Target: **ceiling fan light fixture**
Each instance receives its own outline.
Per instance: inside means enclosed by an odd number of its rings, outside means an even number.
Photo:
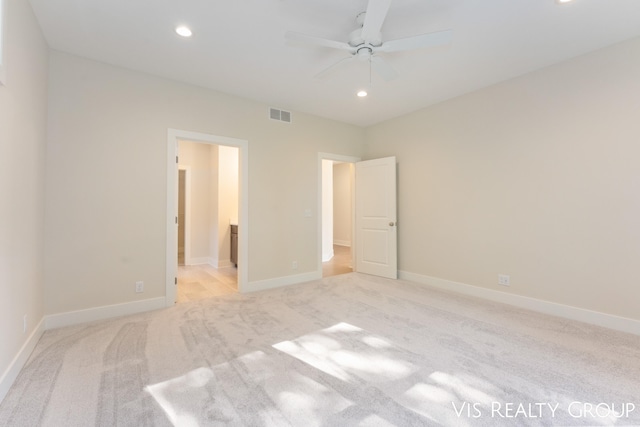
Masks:
[[[177,26],[175,29],[175,32],[179,35],[186,38],[192,36],[192,32],[190,28],[186,26],[182,25],[181,26]]]
[[[357,92],[357,96],[361,98],[363,98],[367,96],[368,94],[369,93],[365,90],[360,90]]]
[[[423,34],[387,41],[383,41],[381,30],[390,7],[392,0],[368,0],[366,11],[357,16],[356,21],[358,28],[351,32],[347,42],[340,41],[309,35],[291,32],[285,33],[285,38],[291,42],[335,49],[348,52],[350,56],[342,59],[330,67],[315,76],[322,79],[335,69],[348,61],[355,59],[369,62],[369,84],[371,84],[371,69],[381,76],[386,82],[397,78],[398,74],[388,62],[376,53],[389,53],[413,50],[450,43],[452,36],[452,30],[446,30]]]

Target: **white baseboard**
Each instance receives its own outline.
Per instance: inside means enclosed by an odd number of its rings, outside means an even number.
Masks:
[[[252,292],[265,290],[307,282],[322,279],[322,271],[312,272],[276,278],[249,282],[246,289],[241,292]]]
[[[93,321],[129,315],[159,309],[166,307],[166,297],[154,298],[126,303],[104,306],[81,310],[50,315],[45,317],[45,326],[47,330],[67,326]]]
[[[347,240],[334,240],[333,244],[335,245],[347,247],[351,247],[351,242]]]
[[[399,271],[399,278],[405,280],[437,288],[507,304],[526,309],[546,314],[579,321],[624,332],[640,335],[640,321],[586,309],[537,299],[493,290],[476,286],[403,271]]]
[[[190,258],[187,260],[185,260],[185,265],[204,265],[206,264],[214,266],[214,264],[215,260],[211,257],[199,257],[197,258]]]
[[[235,264],[232,264],[230,260],[218,260],[216,263],[215,260],[212,260],[212,263],[210,263],[211,266],[215,268],[222,268],[231,267]]]
[[[44,317],[35,328],[0,378],[0,403],[2,402],[15,380],[31,354],[37,343],[45,331]]]

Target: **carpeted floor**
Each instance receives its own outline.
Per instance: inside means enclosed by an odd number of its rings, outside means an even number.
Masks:
[[[560,425],[640,425],[640,337],[430,289],[401,280],[394,281],[352,273],[301,285],[246,295],[236,294],[176,305],[172,308],[90,324],[47,331],[0,407],[0,426],[287,426]]]

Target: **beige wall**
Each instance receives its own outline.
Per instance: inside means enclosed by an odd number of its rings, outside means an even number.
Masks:
[[[399,266],[401,270],[640,320],[640,274],[637,266],[640,255],[640,81],[640,39],[635,39],[366,129],[368,158],[396,155],[399,163]],[[496,285],[499,272],[512,276],[509,289]]]
[[[179,141],[179,164],[188,168],[188,173],[190,177],[190,190],[188,211],[190,228],[188,241],[190,246],[186,253],[190,254],[190,260],[185,259],[186,264],[205,263],[217,256],[216,247],[210,244],[211,239],[217,239],[217,219],[216,215],[217,205],[217,187],[216,183],[217,165],[214,157],[218,147],[208,144],[191,142],[187,141]]]
[[[186,224],[186,199],[187,183],[186,185],[187,178],[187,174],[186,170],[180,170],[179,172],[178,195],[179,193],[178,202],[178,252],[184,256],[185,248],[186,229],[185,231]],[[182,259],[182,263],[184,263],[184,259]]]
[[[335,244],[346,246],[351,246],[352,232],[352,195],[351,176],[353,164],[349,163],[336,163],[333,167],[333,240]]]
[[[334,218],[333,213],[333,167],[334,161],[322,158],[321,163],[322,173],[322,234],[322,251],[321,258],[322,262],[326,262],[332,259],[334,255],[333,244],[333,222]]]
[[[238,219],[239,171],[239,151],[238,147],[219,146],[218,175],[218,189],[217,193],[218,217],[218,238],[216,243],[218,247],[217,265],[221,266],[230,265],[230,242],[231,238],[230,223],[237,224]]]
[[[215,145],[210,145],[210,178],[211,182],[210,191],[210,212],[211,216],[210,221],[211,225],[209,233],[209,241],[210,255],[211,259],[207,262],[215,264],[215,260],[219,258],[219,247],[217,243],[220,237],[218,225],[220,220],[219,213],[219,202],[218,198],[219,194],[219,146]]]
[[[52,51],[50,57],[50,75],[47,174],[46,288],[47,314],[165,296],[165,284],[167,128],[173,128],[249,140],[249,282],[317,271],[317,217],[304,217],[305,209],[317,213],[317,152],[326,152],[359,157],[363,149],[364,131],[360,128],[295,112],[292,124],[268,120],[268,105]],[[145,280],[145,293],[134,294],[135,280]],[[299,261],[298,271],[291,270],[291,260]]]
[[[5,24],[4,41],[6,73],[6,86],[0,86],[0,294],[0,379],[5,379],[6,370],[37,324],[42,320],[44,312],[43,293],[44,190],[47,75],[47,47],[28,2],[24,0],[5,1]],[[23,333],[23,315],[27,315],[28,331]],[[5,391],[3,381],[0,385],[0,401]]]

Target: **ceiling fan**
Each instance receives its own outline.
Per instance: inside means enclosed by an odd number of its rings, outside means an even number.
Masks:
[[[366,11],[357,14],[356,21],[359,27],[350,33],[348,42],[337,41],[290,31],[285,34],[285,38],[290,42],[336,49],[348,52],[350,55],[317,74],[315,78],[322,78],[326,77],[347,63],[357,59],[368,60],[371,68],[385,80],[390,81],[399,76],[396,70],[377,54],[382,53],[397,52],[447,44],[452,40],[453,30],[447,30],[423,34],[395,40],[383,41],[381,30],[392,0],[369,0]]]

